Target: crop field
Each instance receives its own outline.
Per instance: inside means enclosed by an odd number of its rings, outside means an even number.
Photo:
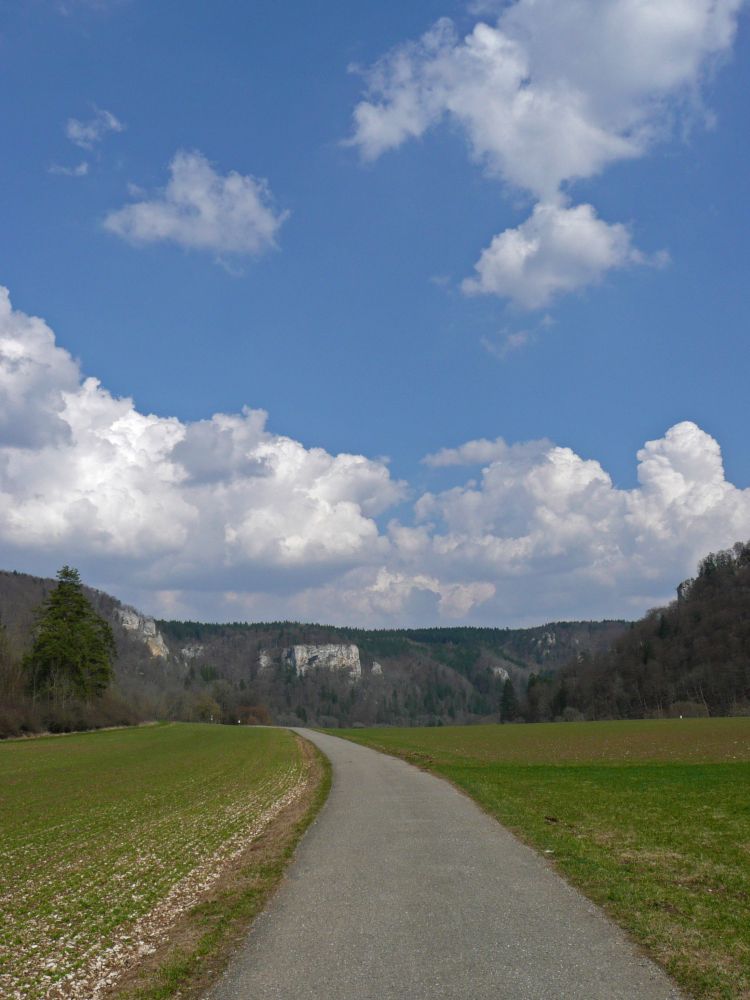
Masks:
[[[222,868],[287,805],[294,802],[304,784],[304,763],[293,734],[281,730],[203,725],[162,725],[0,744],[0,995],[6,1000],[97,998],[125,969],[156,948],[174,919],[196,903],[218,877]]]
[[[399,756],[451,780],[533,847],[543,853],[567,879],[600,905],[657,959],[692,997],[732,1000],[750,997],[750,718],[553,724],[332,731],[355,741]]]

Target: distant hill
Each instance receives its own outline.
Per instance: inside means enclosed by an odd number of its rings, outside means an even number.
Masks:
[[[750,543],[737,543],[732,549],[708,555],[699,565],[697,577],[684,581],[677,589],[677,599],[666,607],[654,609],[616,640],[610,650],[578,657],[532,696],[539,701],[538,717],[580,713],[587,718],[631,718],[658,715],[709,715],[750,714]]]
[[[118,650],[116,669],[117,687],[124,700],[142,717],[235,721],[268,721],[332,725],[461,723],[501,717],[502,712],[515,712],[531,675],[551,676],[574,656],[600,653],[629,627],[626,622],[563,622],[525,629],[475,628],[464,627],[391,630],[366,630],[289,622],[216,624],[152,620],[101,591],[87,590],[95,608],[112,623]],[[0,620],[6,628],[9,647],[16,663],[28,646],[36,608],[54,585],[54,581],[0,570]],[[513,686],[513,697],[508,700],[507,681]]]
[[[665,715],[750,713],[750,543],[739,543],[732,549],[705,557],[695,578],[680,584],[676,601],[648,613],[640,622],[561,622],[523,629],[466,627],[372,630],[290,622],[216,624],[153,620],[101,591],[87,590],[96,610],[111,622],[117,643],[116,686],[105,719],[154,718],[323,725],[433,725],[522,718],[526,720],[624,718]],[[30,641],[35,610],[56,583],[21,573],[0,572],[0,735],[10,732],[23,716],[19,662]]]
[[[254,624],[211,625],[189,622],[159,621],[158,626],[175,660],[185,664],[191,684],[214,673],[234,686],[244,683],[276,718],[286,722],[313,721],[328,725],[461,723],[499,716],[504,685],[509,678],[521,692],[533,672],[553,672],[579,652],[603,650],[628,627],[624,622],[566,622],[519,630],[463,627],[391,630],[368,630],[286,622]],[[353,682],[346,670],[313,670],[300,677],[290,670],[283,651],[300,646],[355,645],[359,652],[360,676]]]

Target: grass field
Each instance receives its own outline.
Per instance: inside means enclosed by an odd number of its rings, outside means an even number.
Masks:
[[[726,999],[750,998],[750,718],[589,723],[333,731],[355,741],[400,756],[451,780],[524,840],[545,854],[570,881],[603,907],[643,945],[693,997]]]
[[[171,920],[197,902],[218,874],[217,863],[228,860],[285,805],[293,801],[303,782],[304,764],[294,737],[289,731],[203,725],[165,725],[0,744],[0,995],[6,1000],[29,1000],[49,996],[92,998],[96,984],[152,949]]]

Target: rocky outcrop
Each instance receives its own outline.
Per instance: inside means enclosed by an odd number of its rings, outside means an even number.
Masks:
[[[552,655],[557,642],[557,637],[554,632],[547,631],[543,633],[541,637],[536,640],[535,645],[539,650],[542,657],[546,657]],[[577,640],[573,637],[572,644],[577,645]]]
[[[259,671],[262,672],[268,671],[272,668],[273,664],[272,654],[267,649],[262,649],[259,651],[258,662]]]
[[[183,660],[189,661],[198,657],[201,656],[204,651],[204,645],[197,643],[183,647],[180,651],[180,654]]]
[[[492,672],[495,677],[505,681],[509,679],[509,674],[507,670],[503,667],[498,665],[491,666]]]
[[[169,657],[169,650],[162,636],[158,630],[154,619],[140,615],[135,609],[128,607],[117,608],[117,614],[124,629],[131,632],[135,632],[148,648],[153,657],[164,658]]]
[[[127,607],[117,608],[117,615],[123,627],[129,631],[140,631],[142,619],[138,612],[131,608]]]
[[[371,674],[375,676],[382,676],[383,672],[382,666],[378,661],[373,661],[371,668]]]
[[[358,646],[354,644],[326,644],[322,645],[297,645],[284,649],[282,653],[282,661],[293,667],[299,676],[304,676],[310,669],[322,669],[347,672],[354,678],[359,679],[362,672]]]

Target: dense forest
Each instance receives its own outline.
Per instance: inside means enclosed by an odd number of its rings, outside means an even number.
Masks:
[[[209,679],[202,690],[214,699],[223,715],[231,714],[240,696],[250,703],[263,705],[276,721],[289,724],[352,725],[417,725],[460,724],[478,721],[508,721],[519,717],[519,703],[531,674],[541,671],[553,673],[578,652],[603,650],[628,626],[622,622],[563,622],[527,629],[471,628],[467,627],[389,630],[368,630],[286,622],[224,625],[158,621],[159,632],[177,656],[189,661],[181,698],[190,700],[199,685]],[[356,683],[343,673],[320,670],[299,677],[282,662],[280,651],[296,644],[355,644],[359,650],[362,672]],[[268,670],[259,668],[263,651],[271,659]],[[172,703],[172,712],[185,712],[185,707]]]
[[[666,607],[654,609],[628,629],[606,652],[580,654],[556,675],[531,680],[526,707],[526,718],[632,718],[665,716],[750,714],[750,543],[737,543],[732,549],[710,554],[700,562],[697,577],[684,581],[677,589],[677,598]]]

